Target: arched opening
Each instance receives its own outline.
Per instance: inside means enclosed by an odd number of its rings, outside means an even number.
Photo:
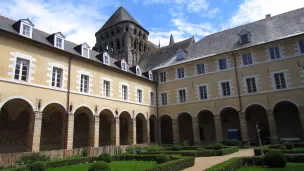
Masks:
[[[147,143],[147,122],[144,115],[140,113],[136,117],[136,144],[140,144]]]
[[[148,51],[147,50],[147,44],[144,44],[144,52]]]
[[[116,40],[116,49],[119,50],[120,50],[120,41],[118,40]]]
[[[114,36],[115,35],[114,30],[111,30],[111,36]]]
[[[259,145],[257,133],[256,128],[256,124],[260,125],[259,126],[261,140],[263,144],[269,144],[270,142],[270,135],[268,121],[267,112],[265,108],[259,105],[258,105],[255,104],[248,107],[245,112],[249,139],[251,145]]]
[[[0,116],[0,153],[4,153],[21,152],[29,151],[32,149],[30,148],[32,141],[32,134],[33,130],[31,129],[30,122],[30,118],[34,118],[34,113],[32,108],[30,104],[26,101],[21,99],[12,99],[7,102],[2,106]]]
[[[116,33],[119,34],[120,32],[120,28],[118,26],[116,29]]]
[[[303,133],[301,128],[301,124],[298,109],[296,105],[292,103],[287,101],[283,101],[275,105],[274,110],[273,109],[274,114],[277,131],[278,137],[281,139],[290,139],[299,138],[303,140]]]
[[[156,129],[157,127],[157,119],[155,115],[151,115],[149,119],[150,127],[150,142],[152,143],[156,143],[156,139],[157,133]]]
[[[66,112],[65,108],[61,105],[60,104],[52,103],[45,107],[42,114],[41,138],[40,141],[40,151],[46,151],[63,149],[64,147],[64,140],[65,122],[65,118]]]
[[[132,136],[133,138],[133,121],[130,114],[128,112],[124,112],[119,115],[120,122],[120,144],[122,145],[126,145],[131,141],[133,141]]]
[[[190,145],[191,144],[194,144],[193,130],[192,123],[192,116],[190,114],[186,113],[182,113],[181,115],[180,113],[177,119],[178,119],[179,132],[180,142],[188,141]]]
[[[137,49],[137,44],[138,42],[136,38],[134,41],[134,46],[133,44],[134,49]]]
[[[126,32],[130,31],[129,30],[129,25],[127,25],[125,29]]]
[[[207,110],[203,110],[198,114],[198,118],[200,134],[200,141],[210,142],[211,141],[215,141],[216,139],[216,135],[215,126],[214,117],[213,113]]]
[[[239,115],[237,111],[233,108],[228,107],[228,108],[223,109],[220,114],[221,116],[221,121],[223,138],[228,139],[241,139],[240,130],[240,126]]]
[[[74,133],[73,146],[74,148],[89,147],[93,146],[94,135],[94,131],[93,126],[94,128],[94,123],[93,114],[89,108],[85,107],[80,107],[75,111],[74,120]]]
[[[162,115],[160,119],[161,129],[161,140],[162,144],[173,144],[173,135],[172,122],[172,118],[167,115],[163,115],[163,117]]]
[[[139,45],[139,51],[142,52],[142,42],[140,42]]]
[[[110,46],[112,52],[114,52],[114,45],[113,41],[111,41]]]
[[[99,122],[100,120],[99,131],[99,146],[115,145],[116,136],[115,131],[116,133],[116,128],[115,119],[113,114],[110,110],[106,109],[100,113],[100,117]]]
[[[137,32],[137,28],[134,28],[134,33],[136,36]]]

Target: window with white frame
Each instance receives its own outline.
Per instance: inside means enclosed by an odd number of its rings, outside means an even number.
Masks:
[[[167,99],[167,93],[161,93],[161,105],[167,105],[168,104]]]
[[[141,71],[139,67],[136,67],[136,75],[141,76]]]
[[[252,60],[252,58],[251,53],[245,53],[243,54],[242,55],[243,64],[245,65],[249,65],[253,63]]]
[[[222,82],[221,84],[222,92],[222,96],[224,97],[232,95],[231,94],[230,85],[229,81],[225,82]]]
[[[14,77],[16,80],[27,81],[28,81],[29,69],[30,61],[28,60],[23,59],[19,58],[18,57],[16,61],[15,72]]]
[[[201,74],[205,73],[205,66],[202,62],[202,64],[196,64],[197,72],[197,74]]]
[[[108,55],[104,55],[103,58],[103,60],[104,64],[109,65],[110,65],[109,55],[108,57]]]
[[[81,75],[80,88],[80,92],[89,93],[89,76],[82,74]]]
[[[166,82],[166,72],[160,72],[160,82]]]
[[[246,78],[247,92],[250,93],[256,93],[257,91],[257,89],[255,77],[250,77],[252,78]]]
[[[203,86],[199,86],[199,91],[200,99],[203,100],[208,98],[207,90],[207,86],[205,85],[201,85]]]
[[[138,102],[138,103],[142,103],[143,101],[143,93],[141,89],[137,89],[137,96],[138,100],[137,98]]]
[[[82,56],[89,58],[89,48],[85,47],[82,47]]]
[[[177,78],[184,78],[184,68],[177,68]]]
[[[122,100],[123,100],[127,101],[128,99],[128,86],[124,85],[122,85]]]
[[[148,74],[149,74],[149,80],[153,80],[153,74],[150,70]]]
[[[123,61],[121,61],[121,69],[125,71],[127,71],[127,67],[125,62]]]
[[[61,38],[57,36],[55,36],[55,46],[59,48],[64,49],[64,40]]]
[[[53,67],[52,76],[52,84],[51,82],[52,87],[61,88],[62,84],[62,80],[63,70],[61,68]]]
[[[227,69],[227,59],[225,58],[221,58],[223,59],[218,59],[219,70],[223,70]]]
[[[32,27],[24,23],[20,23],[22,24],[21,27],[21,32],[20,33],[24,36],[31,38],[32,36]]]
[[[303,54],[304,52],[304,40],[300,40],[302,41],[299,41],[300,53]]]
[[[110,97],[110,82],[105,80],[104,79],[103,86],[103,95],[106,97]]]
[[[179,102],[181,103],[185,103],[187,101],[186,94],[186,90],[184,89],[180,90],[179,91]]]
[[[150,105],[152,105],[152,106],[156,104],[154,104],[155,98],[155,96],[153,92],[150,92]]]
[[[276,89],[282,89],[287,88],[286,83],[284,72],[279,72],[281,73],[276,73],[272,76],[274,76],[274,78]]]
[[[269,47],[269,52],[271,59],[272,60],[281,58],[280,51],[279,47],[271,47],[270,49]]]

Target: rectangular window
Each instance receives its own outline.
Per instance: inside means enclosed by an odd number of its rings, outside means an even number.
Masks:
[[[201,86],[199,86],[200,99],[202,100],[207,99],[207,86],[205,85]]]
[[[177,68],[177,78],[184,78],[184,68]]]
[[[201,74],[205,73],[205,68],[204,64],[198,64],[196,65],[197,67],[197,74]]]
[[[219,68],[220,70],[224,70],[227,69],[227,59],[225,58],[221,59],[218,59]]]
[[[22,35],[29,37],[31,37],[31,27],[25,24],[23,24],[22,31]]]
[[[248,65],[252,64],[252,58],[251,53],[244,53],[246,54],[242,54],[243,62],[244,65]]]
[[[105,55],[104,58],[104,64],[109,64],[109,57]]]
[[[122,70],[126,71],[127,70],[126,67],[126,63],[122,62],[121,64],[122,66]]]
[[[63,47],[63,39],[62,38],[56,37],[56,47],[61,48]]]
[[[89,76],[81,74],[81,79],[80,90],[81,92],[88,93],[89,91]]]
[[[83,55],[82,53],[83,56],[88,58],[89,56],[89,49],[85,47],[82,48]]]
[[[104,81],[103,86],[103,90],[104,96],[109,97],[110,97],[110,82],[108,81]]]
[[[221,83],[222,91],[222,96],[226,97],[224,96],[230,96],[231,94],[230,87],[230,83],[228,82],[223,82]]]
[[[269,47],[269,52],[272,60],[277,59],[281,58],[280,57],[280,52],[279,47],[271,47],[270,49]]]
[[[248,78],[246,79],[247,89],[248,93],[256,93],[257,91],[256,82],[254,77],[250,78]]]
[[[28,81],[29,65],[29,61],[27,60],[22,59],[18,58],[17,59],[15,69],[15,73],[14,78],[17,80]]]
[[[128,87],[124,85],[122,85],[122,99],[126,101],[128,100]]]
[[[287,88],[285,79],[283,71],[282,73],[276,73],[274,74],[274,78],[276,86],[276,89],[282,89]]]
[[[167,105],[167,93],[161,93],[161,104],[163,105]]]
[[[142,90],[138,89],[137,92],[138,103],[142,103],[143,102],[142,95]]]
[[[303,54],[304,52],[304,40],[300,40],[302,41],[299,41],[299,45],[301,54]]]
[[[242,35],[241,36],[241,43],[245,43],[249,42],[248,37],[248,35],[246,34]]]
[[[155,99],[154,94],[152,91],[150,94],[150,103],[152,106],[156,104],[154,104]]]
[[[160,75],[160,82],[166,82],[166,72],[161,72]]]
[[[184,88],[183,90],[179,90],[179,99],[180,103],[185,103],[187,99],[186,98],[186,91]]]
[[[52,78],[52,87],[54,87],[61,88],[62,80],[62,76],[63,70],[61,68],[53,67]]]

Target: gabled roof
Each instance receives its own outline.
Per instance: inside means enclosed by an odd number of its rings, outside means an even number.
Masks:
[[[119,7],[115,12],[106,22],[98,32],[99,32],[108,28],[122,22],[131,22],[135,24],[144,29],[127,11],[125,8],[121,7]]]

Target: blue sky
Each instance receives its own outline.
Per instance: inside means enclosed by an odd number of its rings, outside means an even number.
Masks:
[[[149,40],[156,44],[160,41],[162,46],[168,45],[170,33],[174,35],[176,42],[193,36],[198,40],[210,34],[264,18],[266,14],[276,15],[282,13],[299,8],[304,7],[304,1],[298,0],[123,0],[123,5],[138,22],[150,32]],[[23,18],[30,18],[35,25],[35,27],[48,33],[52,33],[60,31],[66,36],[68,40],[79,43],[87,42],[92,48],[95,43],[95,33],[115,11],[121,4],[121,0],[8,0],[0,0],[0,15],[16,20]]]

